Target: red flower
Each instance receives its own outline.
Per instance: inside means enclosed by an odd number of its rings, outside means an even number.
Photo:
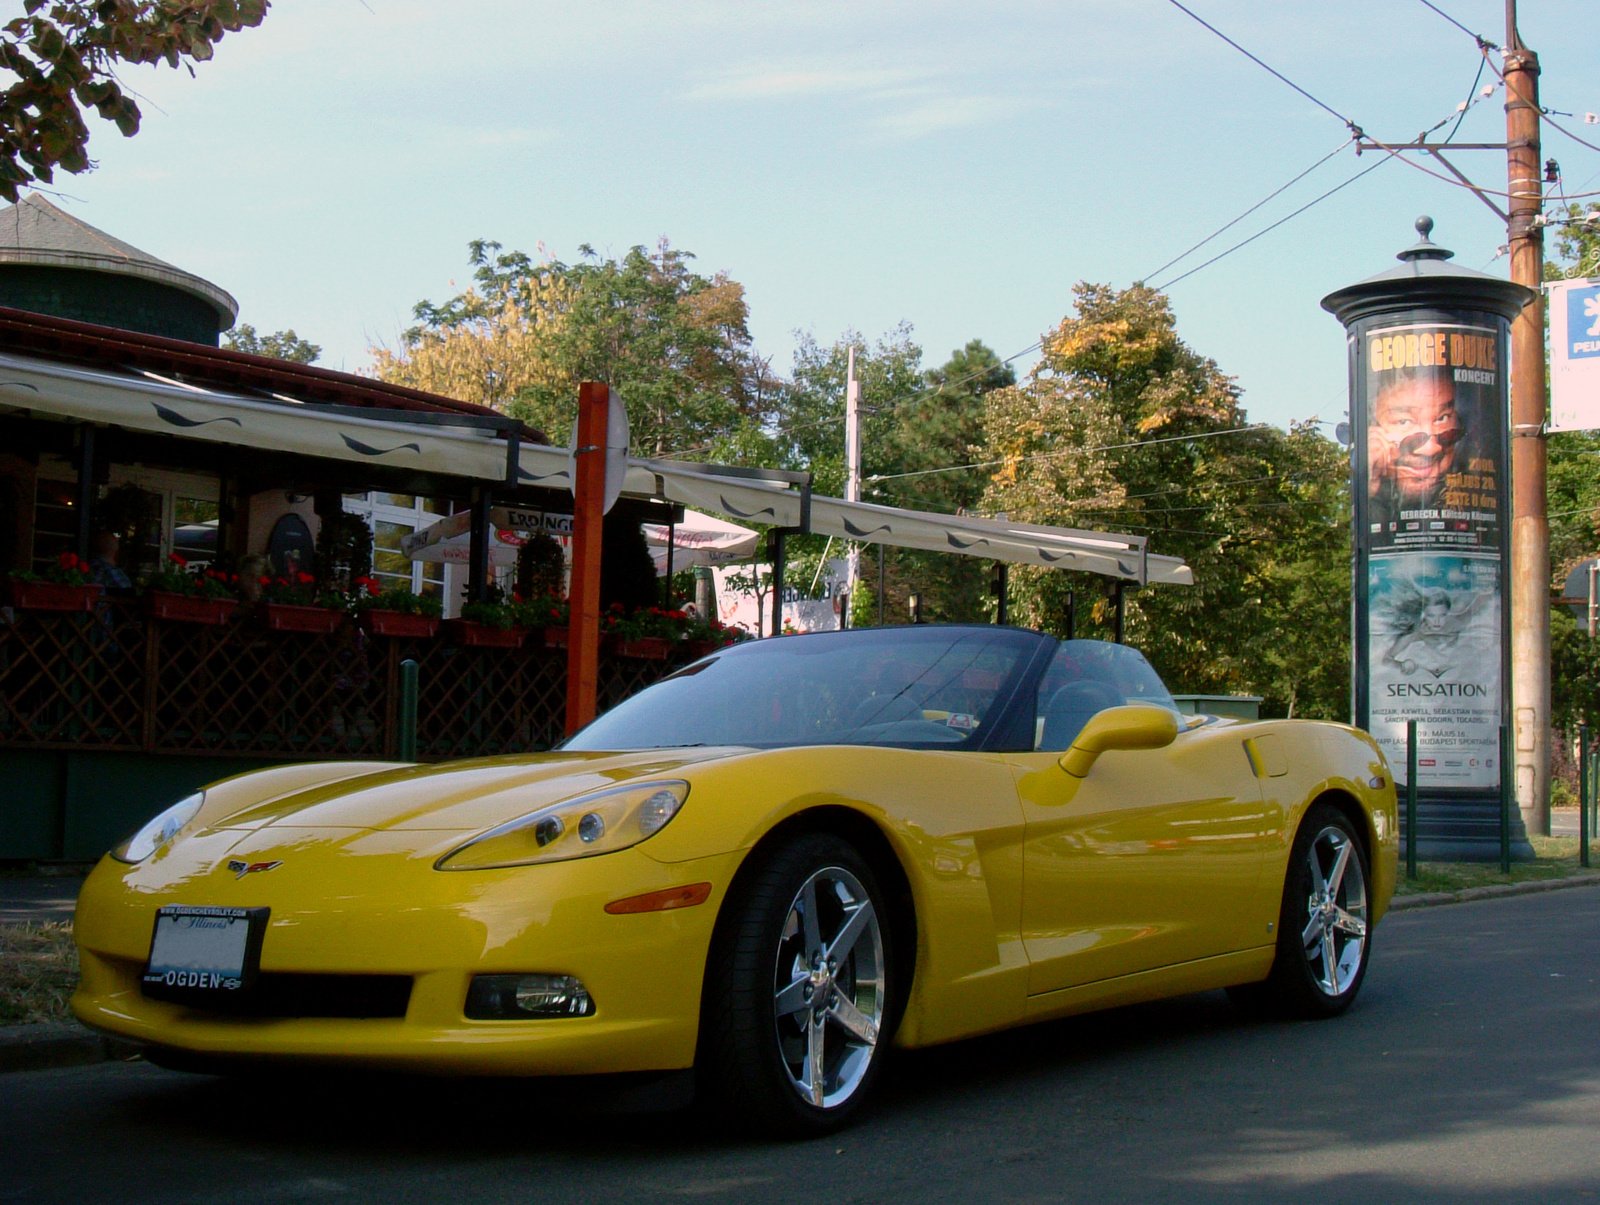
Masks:
[[[314,576],[306,572],[302,571],[296,574],[296,581],[301,584],[310,584],[315,581]]]
[[[271,579],[267,576],[263,575],[258,578],[260,586],[268,586],[272,584]]]
[[[369,596],[378,596],[381,592],[379,585],[374,581],[368,579],[366,582],[366,588]]]
[[[62,569],[71,570],[76,568],[76,554],[71,552],[63,552],[59,558],[59,563]]]
[[[169,555],[169,560],[181,568],[186,568],[188,564],[187,560],[179,554],[175,552]]]

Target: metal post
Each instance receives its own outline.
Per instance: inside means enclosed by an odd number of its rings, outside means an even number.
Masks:
[[[1065,639],[1070,640],[1075,639],[1075,591],[1068,590],[1066,596],[1066,606]]]
[[[1594,638],[1600,630],[1600,561],[1594,561],[1588,567],[1588,596],[1587,629],[1590,638]]]
[[[1515,747],[1512,725],[1502,724],[1500,728],[1500,763],[1501,778],[1499,828],[1500,842],[1500,862],[1502,873],[1509,874],[1511,862],[1510,841],[1510,816],[1514,786],[1514,765]]]
[[[782,527],[771,531],[772,576],[771,581],[773,593],[773,636],[782,635],[782,613],[786,551],[786,531]]]
[[[468,599],[472,602],[484,602],[487,598],[490,558],[490,511],[493,497],[489,489],[479,486],[472,490],[469,536],[469,566]]]
[[[1514,788],[1529,832],[1549,835],[1550,683],[1549,530],[1547,512],[1547,449],[1544,428],[1546,405],[1543,267],[1541,127],[1538,85],[1540,68],[1537,56],[1522,43],[1516,27],[1516,0],[1507,0],[1504,68],[1508,158],[1508,239],[1511,280],[1535,290],[1535,297],[1513,320],[1511,330],[1511,517],[1512,717],[1517,734]]]
[[[663,605],[665,609],[671,610],[673,606],[673,590],[672,585],[674,566],[675,526],[676,522],[675,517],[669,517],[667,528],[668,539],[667,544],[665,584]]]
[[[846,389],[845,432],[846,481],[844,498],[848,502],[860,502],[862,493],[860,386],[855,374],[855,350],[853,346],[848,349]],[[853,594],[860,577],[860,545],[852,542],[849,547],[847,559],[847,589]]]
[[[1114,581],[1113,592],[1114,598],[1113,641],[1121,645],[1124,641],[1125,609],[1125,582],[1119,578]]]
[[[80,441],[78,471],[76,553],[82,560],[88,560],[91,554],[90,546],[93,499],[94,428],[91,424],[85,423],[80,426]]]
[[[1003,562],[997,562],[995,566],[995,575],[994,590],[997,600],[996,624],[1005,626],[1008,622],[1008,565]]]
[[[880,627],[884,625],[885,607],[884,599],[885,585],[885,559],[884,546],[881,542],[878,546],[878,578],[877,601],[877,623]]]
[[[1417,840],[1418,744],[1417,720],[1407,720],[1407,775],[1405,809],[1406,873],[1408,880],[1415,880],[1417,876]]]
[[[1588,729],[1586,724],[1580,724],[1578,731],[1579,753],[1578,757],[1580,794],[1579,857],[1580,866],[1587,868],[1590,864],[1589,840],[1590,836],[1590,803],[1591,787],[1588,762]]]
[[[419,662],[409,658],[401,662],[399,668],[399,703],[397,721],[397,755],[400,761],[411,762],[417,761],[417,743],[419,676]]]
[[[1591,816],[1590,829],[1591,835],[1600,831],[1600,749],[1592,748],[1587,753],[1591,791],[1590,796]]]

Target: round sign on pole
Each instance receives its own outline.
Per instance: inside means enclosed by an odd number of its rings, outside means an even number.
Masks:
[[[626,476],[630,437],[629,421],[625,406],[615,389],[609,391],[609,401],[607,423],[605,485],[603,500],[603,513],[609,513],[620,494]],[[568,447],[568,477],[571,490],[576,493],[576,453],[578,437],[578,425],[575,419]]]
[[[1566,580],[1563,592],[1565,598],[1585,599],[1583,603],[1567,604],[1567,608],[1580,625],[1586,627],[1589,618],[1590,575],[1591,567],[1600,564],[1600,560],[1589,559],[1582,562],[1573,569]]]

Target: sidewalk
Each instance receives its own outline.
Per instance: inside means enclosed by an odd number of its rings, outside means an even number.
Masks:
[[[0,924],[14,924],[28,922],[69,921],[73,919],[76,900],[84,879],[78,876],[0,877]]]

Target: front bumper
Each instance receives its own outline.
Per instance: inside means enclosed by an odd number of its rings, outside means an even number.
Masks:
[[[742,854],[659,864],[636,849],[562,863],[488,871],[442,872],[431,869],[439,850],[416,848],[418,835],[353,830],[342,835],[273,833],[283,865],[270,873],[240,878],[211,870],[242,851],[260,857],[260,836],[203,832],[178,843],[183,865],[162,856],[133,868],[106,858],[86,882],[77,908],[82,980],[71,1007],[84,1024],[130,1039],[197,1055],[335,1062],[391,1069],[494,1075],[585,1074],[682,1069],[693,1064],[704,968],[717,911]],[[408,975],[413,986],[403,1018],[237,1017],[145,998],[139,986],[158,907],[176,903],[272,907],[260,960],[263,974]],[[503,1021],[468,1020],[463,1014],[469,979],[475,973],[568,973],[582,980],[597,1004],[593,1016]],[[701,882],[713,883],[712,895],[703,905],[654,913],[609,915],[603,905],[619,898]]]

